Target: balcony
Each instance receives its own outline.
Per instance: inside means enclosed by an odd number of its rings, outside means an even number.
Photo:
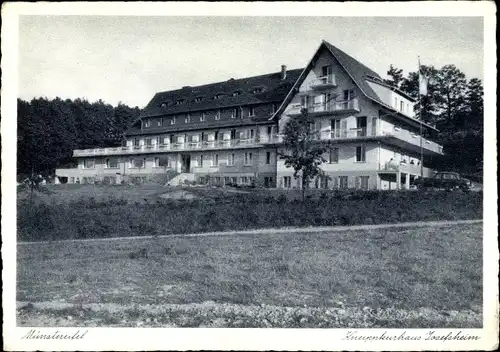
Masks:
[[[421,140],[420,136],[407,130],[399,129],[395,129],[391,131],[381,131],[380,136],[393,139],[399,141],[396,144],[404,148],[409,148],[419,152],[420,148]],[[424,151],[430,151],[435,154],[443,155],[443,147],[435,142],[422,138],[422,146]]]
[[[181,151],[206,150],[215,150],[254,147],[261,147],[262,145],[257,138],[250,138],[246,139],[240,139],[196,142],[182,142],[154,145],[131,146],[111,148],[102,148],[79,150],[74,150],[73,155],[75,157],[98,156],[127,155],[157,153]]]
[[[320,77],[311,81],[308,86],[308,90],[318,90],[329,89],[333,88],[337,86],[335,76],[334,74],[328,74],[330,75],[322,76]]]
[[[360,112],[359,103],[358,98],[354,98],[346,101],[331,101],[326,103],[310,104],[305,110],[310,114],[315,115],[332,114],[351,113],[355,113]],[[290,110],[286,113],[291,116],[296,115],[300,115],[303,108],[300,104],[294,104]]]

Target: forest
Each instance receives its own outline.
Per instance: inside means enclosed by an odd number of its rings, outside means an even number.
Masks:
[[[120,146],[124,142],[123,134],[140,113],[140,107],[131,107],[120,103],[115,107],[102,101],[90,102],[84,99],[75,100],[56,98],[51,100],[41,97],[26,101],[18,98],[17,105],[18,114],[17,175],[21,178],[32,173],[47,175],[54,175],[55,168],[75,166],[75,160],[71,158],[73,149]],[[428,94],[420,96],[421,108],[418,102],[419,86],[419,72],[409,72],[405,76],[402,70],[391,65],[388,70],[386,82],[395,86],[417,100],[415,111],[424,121],[435,124],[439,131],[435,139],[444,146],[445,155],[435,162],[438,169],[460,172],[478,181],[481,179],[483,158],[483,88],[481,80],[476,78],[467,79],[466,75],[455,66],[450,64],[438,69],[432,66],[421,66],[421,70],[429,79]]]

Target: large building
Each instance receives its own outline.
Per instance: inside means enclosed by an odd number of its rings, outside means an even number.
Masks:
[[[126,146],[113,148],[99,148],[74,151],[74,157],[78,159],[78,167],[74,169],[57,169],[56,175],[70,183],[85,183],[97,180],[118,183],[127,178],[168,180],[172,185],[188,181],[209,182],[216,185],[239,184],[254,184],[267,187],[300,188],[301,180],[293,178],[293,170],[285,167],[278,154],[282,147],[282,133],[287,121],[305,108],[315,120],[314,128],[319,142],[327,141],[333,146],[325,157],[329,161],[321,165],[327,176],[312,182],[312,188],[340,188],[385,189],[408,188],[413,180],[423,171],[425,177],[433,172],[421,164],[421,145],[424,161],[442,154],[442,146],[420,135],[421,129],[431,135],[436,132],[435,128],[416,119],[414,113],[414,100],[403,92],[384,82],[378,74],[334,46],[324,40],[304,69],[288,70],[284,64],[279,72],[240,79],[232,79],[222,82],[158,93],[152,99],[126,134]]]

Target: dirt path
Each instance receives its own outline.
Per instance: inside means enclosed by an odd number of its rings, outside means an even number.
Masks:
[[[178,237],[195,237],[218,236],[258,235],[271,234],[302,233],[312,233],[335,232],[358,230],[369,230],[393,228],[425,227],[432,226],[440,227],[464,224],[473,224],[482,223],[483,220],[459,220],[455,221],[440,221],[418,222],[411,222],[388,224],[366,225],[342,226],[312,227],[271,228],[237,231],[215,232],[187,234],[161,235],[155,238]],[[53,241],[18,242],[17,245],[24,245],[65,242],[114,241],[141,239],[150,239],[155,236],[132,236],[130,237],[119,237],[95,239],[77,239]]]
[[[228,327],[326,328],[345,328],[349,327],[362,328],[382,327],[387,328],[438,327],[480,327],[482,323],[482,315],[471,310],[457,311],[439,311],[425,307],[417,310],[409,310],[393,308],[375,309],[368,307],[344,307],[342,301],[335,307],[294,307],[267,305],[241,305],[208,301],[202,303],[150,305],[100,303],[77,305],[59,302],[17,303],[17,317],[19,326],[40,326],[63,327],[81,326],[92,327]]]

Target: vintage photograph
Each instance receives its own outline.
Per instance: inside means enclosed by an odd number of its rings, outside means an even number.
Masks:
[[[483,17],[255,16],[106,16],[98,14],[22,14],[18,17],[16,121],[16,213],[15,324],[28,339],[61,338],[43,328],[71,328],[77,339],[84,339],[88,328],[187,328],[386,329],[439,329],[425,336],[439,341],[442,329],[458,329],[447,339],[474,340],[468,329],[484,329],[484,197],[484,135],[485,25]]]

